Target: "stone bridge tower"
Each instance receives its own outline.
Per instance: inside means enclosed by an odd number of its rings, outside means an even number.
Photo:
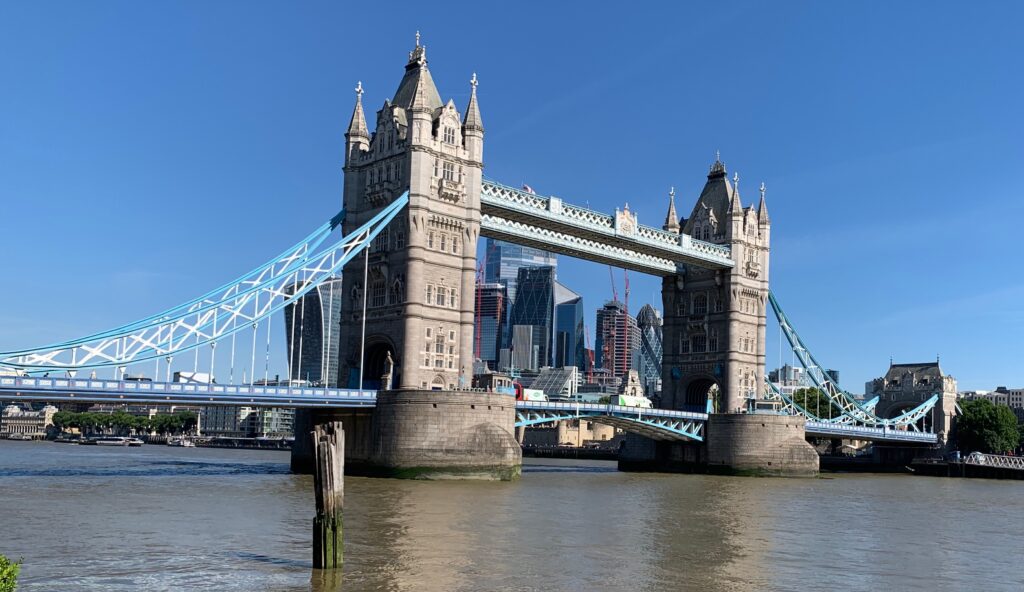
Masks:
[[[344,294],[340,332],[339,386],[357,387],[361,364],[365,388],[450,389],[469,385],[472,375],[473,296],[477,242],[479,234],[482,167],[483,128],[476,97],[476,75],[471,81],[471,96],[463,115],[451,100],[443,104],[427,66],[426,51],[418,36],[395,95],[378,110],[373,134],[368,131],[362,104],[362,85],[357,86],[357,102],[346,136],[344,176],[345,233],[353,231],[408,189],[411,202],[375,241],[369,253],[368,279],[364,287],[364,256],[357,257],[345,267],[343,277]],[[361,348],[363,292],[367,302],[365,351]]]
[[[691,239],[730,246],[735,266],[729,270],[715,271],[692,266],[681,267],[679,275],[663,279],[664,330],[662,407],[703,409],[711,397],[716,413],[733,413],[745,408],[748,399],[761,396],[765,370],[765,341],[769,262],[770,225],[762,184],[759,208],[742,207],[737,175],[730,184],[725,165],[718,158],[712,165],[702,192],[688,219],[676,220],[673,194],[664,230],[683,233]]]

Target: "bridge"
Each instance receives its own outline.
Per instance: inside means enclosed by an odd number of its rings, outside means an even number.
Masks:
[[[589,404],[518,402],[512,425],[525,426],[586,417],[664,443],[705,441],[707,425],[718,416],[750,416],[745,429],[758,430],[800,417],[809,436],[923,444],[942,443],[952,414],[937,396],[895,417],[881,417],[828,377],[767,286],[771,226],[762,183],[758,206],[742,205],[738,176],[728,179],[725,165],[717,156],[689,217],[679,217],[671,193],[663,227],[643,226],[627,205],[609,215],[482,178],[484,129],[473,75],[469,104],[460,115],[453,102],[443,103],[427,68],[425,47],[416,43],[397,91],[378,111],[375,132],[370,133],[363,108],[361,83],[346,138],[344,207],[295,244],[253,270],[201,296],[151,316],[106,331],[49,345],[0,352],[0,367],[13,375],[0,378],[0,399],[290,407],[319,411],[388,409],[398,431],[426,421],[441,423],[479,416],[478,423],[451,425],[453,432],[491,423],[492,399],[473,399],[465,383],[473,371],[474,300],[477,242],[482,235],[664,277],[663,410]],[[765,332],[769,308],[812,384],[827,397],[829,414],[815,414],[765,380]],[[290,380],[313,378],[320,387],[268,387],[272,351],[285,353]],[[209,373],[210,384],[173,383],[172,372]],[[273,335],[272,322],[284,318],[289,335],[283,347]],[[397,405],[404,393],[420,393],[414,404]],[[773,401],[779,411],[761,412],[757,401]],[[438,403],[455,405],[459,413],[441,414]],[[150,373],[151,381],[125,380],[138,373]],[[468,447],[461,452],[468,459],[484,453]],[[795,446],[789,439],[771,445]],[[317,363],[306,362],[313,349]]]
[[[226,385],[203,383],[155,382],[151,381],[0,376],[0,399],[15,402],[55,402],[207,406],[216,405],[259,407],[288,407],[304,409],[328,408],[371,411],[376,405],[377,391],[297,386]],[[609,425],[656,440],[675,441],[703,441],[703,430],[709,414],[666,409],[650,409],[598,403],[569,402],[516,401],[516,427],[527,427],[560,421],[585,419]],[[808,420],[806,432],[809,436],[913,444],[936,444],[937,438],[934,433],[815,420]]]

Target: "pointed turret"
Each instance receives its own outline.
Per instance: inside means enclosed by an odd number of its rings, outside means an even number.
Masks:
[[[742,207],[739,190],[739,177],[738,172],[734,172],[733,184],[727,213],[742,213]]]
[[[394,96],[393,105],[410,110],[414,109],[419,110],[433,112],[443,105],[435,84],[427,67],[426,50],[425,46],[420,44],[419,32],[417,32],[415,48],[409,53],[409,60],[405,68],[405,74]]]
[[[474,72],[470,81],[471,87],[471,96],[465,112],[463,123],[464,130],[476,130],[483,131],[483,125],[478,106],[477,97],[477,88],[478,82],[476,73]]]
[[[766,225],[770,223],[768,212],[766,205],[765,196],[766,187],[763,181],[760,186],[760,199],[758,207],[758,221],[759,225]]]
[[[357,100],[346,135],[349,139],[356,138],[364,138],[369,139],[368,129],[366,123],[364,112],[361,100],[363,90],[361,80],[357,85],[355,91],[357,95]]]
[[[677,233],[680,231],[680,227],[674,201],[674,187],[672,187],[669,192],[670,202],[665,222],[663,228],[665,231]]]

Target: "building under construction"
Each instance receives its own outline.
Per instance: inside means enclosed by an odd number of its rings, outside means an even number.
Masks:
[[[611,300],[596,312],[596,340],[595,344],[596,366],[609,371],[612,376],[619,378],[627,374],[630,369],[634,368],[636,355],[640,345],[640,332],[635,318],[629,315],[625,304],[617,300]]]

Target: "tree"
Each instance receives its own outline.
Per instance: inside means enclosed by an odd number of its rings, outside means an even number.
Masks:
[[[14,592],[16,588],[18,575],[20,570],[21,562],[13,562],[3,555],[0,555],[0,592]]]
[[[1004,405],[997,405],[986,399],[961,401],[960,406],[962,413],[957,419],[956,430],[956,440],[958,448],[963,451],[1002,454],[1014,450],[1020,442],[1016,417],[1010,408]]]
[[[817,388],[802,388],[795,391],[792,396],[794,403],[806,411],[823,419],[831,419],[841,415],[841,411],[835,407],[830,399],[824,392]]]

